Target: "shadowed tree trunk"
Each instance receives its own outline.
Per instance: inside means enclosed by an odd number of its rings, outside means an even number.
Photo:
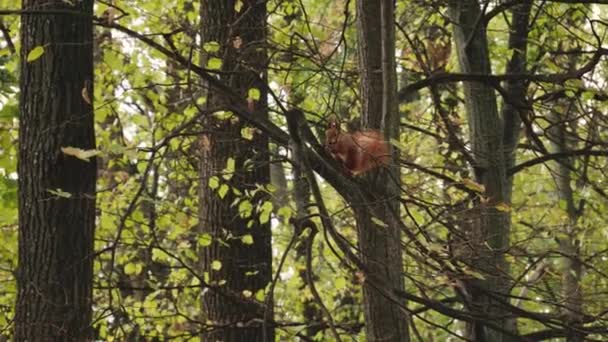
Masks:
[[[580,328],[584,317],[583,306],[583,296],[581,284],[583,270],[580,255],[580,241],[577,236],[580,231],[577,225],[583,206],[576,203],[572,181],[572,170],[575,170],[575,159],[571,158],[559,158],[551,165],[550,170],[555,181],[557,198],[560,207],[565,211],[567,218],[560,228],[560,233],[556,238],[562,258],[559,269],[561,276],[561,294],[563,298],[563,305],[562,312],[565,322],[573,328]],[[571,133],[577,129],[568,130],[568,125],[576,124],[578,98],[566,98],[557,101],[557,105],[550,109],[547,117],[550,125],[547,131],[547,136],[550,141],[551,153],[566,153],[575,147],[576,137]],[[566,342],[579,342],[584,341],[584,335],[571,328],[566,337]],[[567,62],[570,70],[576,70],[577,59],[574,55],[569,57]]]
[[[209,235],[214,239],[210,246],[200,248],[202,269],[211,284],[223,284],[216,290],[202,290],[203,320],[215,326],[200,336],[203,341],[274,341],[274,331],[270,324],[263,326],[264,308],[254,299],[257,292],[264,289],[271,279],[271,235],[268,217],[261,216],[259,209],[272,203],[264,191],[254,191],[258,185],[269,184],[270,178],[267,137],[254,132],[250,141],[241,134],[246,127],[243,122],[229,114],[208,116],[204,120],[204,130],[210,132],[201,136],[200,182],[200,233]],[[257,88],[260,93],[259,101],[254,102],[255,115],[267,117],[266,88],[266,52],[263,46],[266,36],[266,3],[262,1],[241,1],[242,6],[235,8],[236,0],[222,1],[201,1],[202,43],[206,51],[203,65],[215,58],[221,59],[222,81],[245,99],[250,88]],[[209,90],[207,94],[207,108],[213,108],[230,104],[230,100],[223,94]],[[221,187],[210,186],[216,179],[231,190],[224,193]],[[227,175],[222,172],[229,165],[229,159],[234,161],[233,173]]]
[[[23,15],[21,39],[21,74],[19,152],[19,265],[17,277],[18,290],[15,321],[15,341],[85,341],[92,337],[91,318],[93,237],[94,233],[96,165],[94,156],[89,162],[62,153],[61,148],[70,146],[87,150],[95,148],[93,124],[93,108],[91,104],[93,70],[92,18],[93,0],[84,0],[72,5],[60,0],[23,0],[23,10],[60,10],[81,11],[84,15]],[[34,48],[44,46],[44,52],[40,58],[29,62],[25,59]]]
[[[466,279],[465,305],[472,312],[486,320],[467,323],[466,337],[475,341],[506,341],[510,338],[504,332],[514,331],[513,320],[509,319],[508,311],[502,303],[509,301],[509,266],[504,255],[509,246],[510,222],[510,213],[495,209],[498,204],[510,202],[512,179],[507,173],[507,168],[514,163],[514,150],[518,140],[520,123],[519,116],[524,105],[522,100],[525,96],[525,83],[516,81],[506,83],[509,96],[500,116],[498,110],[496,96],[493,88],[486,84],[466,81],[463,85],[473,164],[474,180],[485,187],[484,204],[477,200],[466,222],[463,234],[467,237],[469,250],[463,251],[465,262],[482,274],[484,279],[474,278]],[[491,74],[485,23],[478,0],[451,0],[449,4],[449,17],[453,22],[454,40],[462,73]],[[515,51],[506,72],[522,72],[525,68],[527,27],[530,5],[526,4],[514,10],[513,29],[510,39],[510,46]]]
[[[359,40],[359,66],[361,78],[361,92],[363,107],[362,118],[362,126],[367,128],[382,129],[386,139],[398,138],[399,128],[395,59],[394,5],[392,0],[371,1],[359,0],[357,4]],[[359,248],[369,272],[385,280],[390,288],[404,289],[400,229],[391,212],[399,213],[399,169],[394,165],[367,177],[371,185],[383,187],[391,199],[385,198],[375,204],[365,203],[364,206],[373,206],[372,210],[362,207],[355,207],[357,222]],[[366,336],[368,341],[389,341],[396,342],[409,341],[408,328],[408,316],[398,306],[367,284],[363,285]],[[371,212],[376,214],[376,218],[384,222],[387,226],[381,226],[372,220]]]

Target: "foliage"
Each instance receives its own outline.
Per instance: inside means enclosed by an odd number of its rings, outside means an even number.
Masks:
[[[194,71],[140,39],[145,36],[197,66],[200,61],[198,42],[198,2],[183,0],[151,1],[114,1],[115,9],[100,1],[96,8],[97,19],[94,100],[98,151],[70,151],[77,154],[98,154],[99,169],[94,298],[94,322],[98,340],[121,341],[129,338],[197,340],[200,331],[220,324],[206,321],[200,310],[201,291],[221,290],[223,284],[201,270],[197,250],[210,246],[212,236],[197,233],[198,205],[197,152],[206,146],[199,121],[206,98]],[[553,81],[552,75],[567,75],[593,61],[594,52],[604,56],[607,6],[535,2],[528,46],[528,74],[522,76],[529,85],[526,101],[531,105],[518,147],[511,202],[497,204],[497,209],[511,214],[511,247],[507,254],[513,288],[511,302],[530,313],[548,313],[547,318],[518,317],[518,333],[523,335],[560,326],[561,280],[565,270],[558,241],[568,238],[577,244],[585,272],[581,281],[586,328],[600,333],[588,335],[599,340],[606,329],[604,310],[608,303],[608,275],[605,214],[608,210],[605,173],[607,166],[606,64],[603,58],[582,74]],[[397,52],[402,133],[399,141],[391,142],[401,153],[403,219],[409,233],[402,243],[405,260],[406,291],[425,300],[406,304],[413,313],[414,332],[423,341],[457,340],[462,333],[462,322],[431,307],[437,303],[452,309],[463,310],[457,283],[485,276],[458,259],[456,241],[469,216],[476,214],[475,200],[485,201],[483,186],[474,182],[467,158],[468,130],[455,53],[441,54],[451,47],[450,28],[442,1],[397,0]],[[360,111],[354,0],[272,1],[268,2],[269,83],[275,97],[271,100],[272,122],[287,131],[279,103],[302,108],[320,137],[329,114],[337,114],[351,126]],[[279,278],[274,289],[274,321],[279,340],[293,340],[309,326],[320,326],[313,340],[333,341],[322,316],[310,322],[305,303],[318,307],[303,279],[307,269],[299,247],[290,244],[296,230],[289,220],[297,215],[293,198],[280,202],[281,192],[293,193],[292,169],[286,145],[272,140],[273,162],[287,173],[287,189],[274,184],[257,184],[257,190],[242,194],[233,184],[233,175],[238,174],[232,158],[208,185],[221,197],[232,194],[243,218],[272,222],[274,266]],[[0,334],[9,335],[15,294],[17,211],[16,183],[18,111],[16,56],[0,39],[0,237],[3,242],[0,252]],[[364,324],[360,289],[364,276],[347,268],[331,239],[316,239],[312,261],[316,286],[342,335],[362,340]],[[562,228],[569,219],[565,202],[557,197],[554,158],[542,158],[552,152],[540,149],[537,141],[549,146],[550,111],[565,116],[564,102],[575,115],[567,124],[573,195],[579,214],[573,235],[564,234]],[[512,52],[507,46],[511,16],[507,8],[490,18],[488,32],[493,73],[503,77]],[[320,179],[324,199],[334,225],[346,240],[356,246],[355,221],[350,207],[329,184]],[[1,21],[19,50],[17,17],[7,16]],[[216,241],[228,247],[235,243],[252,244],[251,234]],[[242,297],[260,304],[266,302],[269,293],[242,292]],[[202,65],[211,76],[221,67],[222,59],[214,58]],[[271,199],[256,209],[250,203],[257,193],[269,194]],[[541,263],[547,269],[539,279],[531,279],[531,272]],[[244,102],[260,99],[260,89],[252,88]],[[249,126],[242,137],[270,133]],[[238,121],[237,115],[227,110],[212,114]],[[41,48],[26,55],[33,61],[45,50]],[[500,7],[491,1],[487,13]],[[0,8],[9,8],[6,0],[0,0]],[[223,264],[217,260],[212,269],[219,270]],[[513,100],[499,96],[501,105]],[[218,48],[209,43],[204,50]]]

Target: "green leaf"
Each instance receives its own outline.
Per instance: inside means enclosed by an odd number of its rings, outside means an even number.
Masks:
[[[220,47],[220,45],[218,42],[214,41],[210,41],[203,44],[203,49],[207,52],[215,52],[219,51]]]
[[[282,206],[284,207],[279,208],[276,214],[282,217],[287,221],[288,219],[292,217],[293,213],[293,211],[291,207],[287,206]]]
[[[245,234],[247,235],[243,235],[241,238],[242,243],[246,245],[252,245],[254,242],[253,236],[250,234]]]
[[[226,167],[223,171],[224,175],[223,176],[224,179],[229,180],[231,179],[235,171],[235,159],[233,158],[228,158]]]
[[[250,217],[253,209],[251,202],[247,200],[244,200],[239,203],[239,209],[238,207],[239,214],[241,218],[246,218]]]
[[[59,188],[55,189],[57,190],[47,189],[47,193],[48,192],[58,197],[67,198],[71,198],[72,194],[68,192],[66,192]]]
[[[211,70],[217,70],[221,69],[222,65],[222,60],[218,58],[214,57],[213,57],[211,58],[210,58],[207,64],[207,68]]]
[[[340,290],[344,289],[346,286],[346,279],[342,277],[338,277],[340,278],[335,279],[334,284],[335,289]]]
[[[198,242],[199,246],[204,247],[210,246],[213,240],[211,235],[207,233],[202,233],[198,238]]]
[[[260,289],[256,292],[255,297],[255,299],[260,302],[264,302],[265,300],[265,291],[264,289]]]
[[[27,63],[32,62],[38,59],[44,54],[45,50],[43,46],[35,46],[28,54],[26,59]]]
[[[221,261],[217,260],[213,260],[211,264],[212,271],[213,270],[217,271],[221,270],[222,266],[222,265]]]
[[[270,216],[272,212],[273,206],[272,202],[268,201],[265,201],[262,206],[261,208],[261,212],[259,216],[261,225],[262,224],[264,224],[268,222],[270,218]]]
[[[261,94],[260,90],[256,88],[250,88],[248,91],[248,98],[257,101],[259,101]]]
[[[163,261],[167,259],[167,256],[164,251],[161,250],[157,248],[153,248],[152,251],[152,260],[156,262],[158,262]]]
[[[246,140],[251,140],[253,139],[253,135],[255,131],[255,129],[251,127],[243,127],[241,130],[241,137]]]
[[[218,188],[220,183],[219,182],[219,178],[216,176],[214,176],[209,179],[208,184],[211,189],[216,189]]]
[[[226,184],[222,184],[218,190],[218,194],[221,199],[224,199],[229,190],[229,186]]]
[[[126,275],[135,275],[139,274],[143,270],[143,266],[141,264],[137,263],[129,263],[124,266],[124,271]]]

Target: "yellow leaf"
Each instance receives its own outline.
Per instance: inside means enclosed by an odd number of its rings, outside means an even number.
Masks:
[[[211,266],[212,269],[216,271],[217,271],[221,270],[222,266],[222,265],[221,261],[217,260],[213,260]]]
[[[470,179],[463,179],[463,181],[462,182],[465,187],[473,191],[480,193],[484,193],[485,191],[485,186],[474,181]]]
[[[381,220],[377,218],[372,216],[371,219],[372,222],[377,225],[381,227],[387,227],[388,225],[384,222]]]
[[[88,162],[90,158],[95,156],[99,154],[100,152],[101,151],[95,149],[89,150],[85,150],[78,148],[69,146],[67,147],[61,147],[61,150],[64,154],[76,157],[77,158]]]
[[[511,207],[509,204],[502,202],[500,203],[499,203],[494,207],[498,210],[504,212],[510,212],[512,208]]]
[[[86,86],[86,85],[82,88],[81,93],[81,95],[83,99],[87,104],[91,105],[92,103],[88,90]]]
[[[32,62],[38,59],[43,55],[45,51],[43,46],[35,46],[28,54],[26,60],[28,62]]]
[[[252,235],[250,234],[246,234],[241,237],[241,242],[246,245],[250,245],[254,243],[254,240]]]
[[[212,236],[211,235],[207,233],[203,233],[203,234],[199,236],[198,241],[199,246],[206,247],[206,246],[210,246],[213,240]]]
[[[261,95],[261,93],[259,89],[255,88],[250,88],[248,91],[248,98],[253,100],[257,101],[260,99]]]

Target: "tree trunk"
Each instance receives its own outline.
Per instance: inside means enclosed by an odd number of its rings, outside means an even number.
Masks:
[[[560,267],[563,302],[563,316],[566,324],[574,328],[581,325],[583,318],[583,303],[581,282],[582,272],[582,265],[580,255],[580,248],[577,236],[577,222],[581,213],[575,202],[571,173],[574,168],[573,158],[560,158],[551,164],[550,170],[555,181],[557,198],[560,206],[565,212],[568,220],[560,227],[560,233],[557,238],[559,246],[559,250],[563,257]],[[572,148],[576,138],[569,134],[567,129],[568,123],[576,122],[576,100],[572,99],[558,100],[556,106],[550,110],[547,117],[550,124],[547,134],[550,144],[552,153],[566,153]],[[572,328],[566,337],[566,342],[580,342],[584,340],[584,335]],[[570,57],[569,63],[571,71],[576,69],[576,58]]]
[[[506,156],[513,152],[505,150],[503,123],[499,116],[494,89],[487,85],[477,82],[464,82],[463,86],[473,160],[474,180],[485,187],[485,203],[477,202],[470,218],[465,219],[466,234],[470,250],[465,252],[466,262],[483,275],[485,279],[471,278],[465,280],[467,298],[464,298],[466,307],[480,318],[484,316],[485,320],[467,324],[466,337],[475,341],[508,341],[507,335],[500,331],[512,331],[513,327],[506,308],[501,302],[508,302],[509,280],[509,267],[504,255],[509,246],[510,222],[510,214],[496,209],[496,205],[509,202],[511,184],[506,173]],[[470,73],[491,74],[491,67],[489,57],[485,24],[482,18],[483,14],[477,0],[452,0],[449,4],[449,15],[453,23],[454,38],[461,72]],[[509,129],[517,130],[518,126],[516,122],[511,122]],[[507,141],[511,143],[517,136],[514,131]]]
[[[265,315],[263,306],[254,300],[255,294],[264,289],[271,279],[271,235],[269,222],[258,210],[271,199],[262,191],[252,192],[260,185],[266,185],[270,182],[268,139],[261,134],[254,133],[251,141],[241,137],[241,130],[246,126],[234,116],[223,118],[216,116],[207,116],[204,120],[205,130],[210,132],[201,136],[200,183],[200,232],[214,237],[211,245],[200,249],[202,267],[211,285],[222,285],[214,289],[204,289],[202,299],[204,320],[215,326],[200,336],[203,341],[274,341],[274,330],[270,324],[262,325]],[[266,38],[266,2],[243,1],[240,10],[235,10],[235,0],[224,1],[201,1],[202,41],[204,47],[210,47],[209,41],[219,43],[219,50],[208,49],[204,59],[215,57],[222,59],[222,75],[219,79],[247,99],[249,88],[258,88],[261,94],[260,99],[254,103],[256,115],[267,116],[265,76],[260,80],[259,75],[265,75],[266,53],[262,46]],[[213,108],[229,104],[229,100],[223,94],[210,90],[207,95],[207,108]],[[210,180],[216,178],[231,189],[223,195],[219,188],[210,186]],[[235,167],[233,175],[224,177],[222,172],[227,166],[229,158],[233,158]],[[249,207],[252,211],[242,211],[243,207]]]
[[[386,139],[398,138],[399,128],[399,120],[397,108],[397,93],[395,59],[394,5],[392,0],[370,1],[361,0],[357,2],[359,42],[359,66],[361,78],[361,92],[363,105],[362,126],[367,128],[382,129]],[[356,214],[359,246],[362,257],[369,272],[385,280],[390,288],[404,289],[400,229],[392,214],[399,212],[399,170],[394,164],[385,172],[381,171],[369,176],[368,180],[383,188],[389,196],[379,200],[377,204],[367,203],[354,209]],[[366,337],[368,341],[409,341],[408,326],[408,316],[400,308],[369,285],[364,283],[363,289]],[[372,220],[372,211],[376,218],[387,224],[382,227]]]
[[[18,289],[15,322],[15,341],[41,341],[45,340],[82,341],[91,338],[91,311],[96,169],[95,157],[88,162],[62,153],[61,148],[70,146],[87,150],[95,148],[93,108],[91,103],[93,71],[92,28],[93,0],[84,0],[72,5],[60,0],[23,0],[23,10],[81,10],[83,15],[22,15],[21,50],[19,162],[19,265],[17,277]],[[27,62],[27,55],[37,46],[44,46],[44,54],[37,60]]]

